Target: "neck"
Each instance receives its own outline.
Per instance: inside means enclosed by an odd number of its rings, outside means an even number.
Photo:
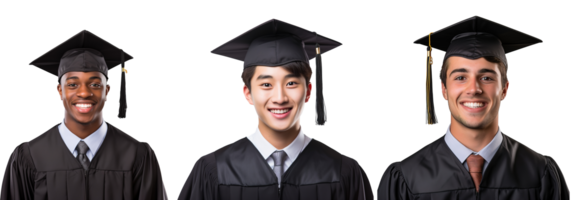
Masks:
[[[481,150],[491,142],[497,133],[499,128],[498,123],[498,119],[496,118],[493,123],[485,127],[476,129],[466,127],[460,123],[452,117],[451,122],[450,131],[455,138],[461,143],[468,148],[475,152],[479,152]]]
[[[81,123],[75,120],[71,117],[66,116],[64,120],[65,125],[73,134],[82,139],[84,139],[99,129],[103,122],[103,118],[98,118],[88,123]]]
[[[259,130],[264,138],[277,149],[283,149],[293,142],[298,135],[300,131],[301,127],[300,128],[299,122],[297,123],[293,126],[285,130],[280,131],[272,129],[261,121],[260,121],[258,125]]]

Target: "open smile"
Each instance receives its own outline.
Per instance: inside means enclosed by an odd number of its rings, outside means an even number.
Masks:
[[[461,104],[460,105],[466,110],[470,112],[478,112],[483,111],[486,107],[486,102],[480,101],[464,101],[459,103]]]
[[[282,119],[288,116],[290,113],[292,109],[293,108],[271,108],[267,110],[272,114],[272,116],[278,119]]]
[[[93,105],[95,105],[96,104],[88,103],[76,103],[72,105],[77,109],[78,112],[83,113],[89,113],[92,109]]]

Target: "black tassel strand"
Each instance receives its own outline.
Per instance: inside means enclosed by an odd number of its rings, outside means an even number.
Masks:
[[[327,120],[330,117],[326,117],[327,111],[327,103],[324,96],[325,95],[323,89],[324,85],[323,70],[323,60],[319,45],[320,44],[316,44],[315,66],[314,67],[314,97],[315,95],[313,106],[314,114],[313,125],[321,127],[327,126]]]
[[[126,69],[126,64],[124,61],[124,53],[122,53],[122,65],[120,68],[120,83],[118,89],[118,105],[117,109],[116,118],[119,120],[124,119],[128,119],[128,86],[127,88],[128,82],[128,75],[127,75],[129,72],[127,67]]]
[[[427,118],[426,120],[429,125],[438,123],[437,122],[437,118],[436,117],[433,99],[432,78],[432,68],[433,60],[431,55],[431,51],[432,49],[429,40],[429,47],[427,47],[427,70],[426,91],[427,113],[426,111]],[[430,39],[431,34],[431,32],[429,37]]]

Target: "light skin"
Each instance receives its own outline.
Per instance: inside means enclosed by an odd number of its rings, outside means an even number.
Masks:
[[[98,129],[103,124],[103,114],[102,112],[110,87],[107,83],[106,77],[101,72],[68,72],[62,76],[60,83],[57,87],[59,93],[65,109],[65,115],[64,122],[67,128],[74,134],[83,140]]]
[[[246,86],[242,87],[246,99],[256,110],[259,120],[258,127],[264,138],[277,149],[283,149],[293,142],[301,130],[300,124],[300,116],[305,103],[307,103],[310,97],[312,87],[311,83],[306,85],[306,79],[302,76],[297,76],[282,67],[278,67],[256,66],[254,74],[251,80],[251,90]]]
[[[501,101],[506,97],[509,83],[502,85],[501,73],[499,69],[498,64],[489,62],[483,58],[473,60],[460,57],[454,56],[447,59],[448,64],[446,80],[446,84],[442,84],[442,92],[443,96],[448,102],[451,113],[451,125],[450,130],[454,137],[465,146],[473,151],[478,152],[486,146],[495,136],[498,130],[498,114]]]

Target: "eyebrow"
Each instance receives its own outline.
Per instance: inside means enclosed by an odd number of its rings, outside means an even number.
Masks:
[[[497,74],[495,70],[489,69],[484,68],[480,70],[479,71],[480,75],[482,73],[488,73]],[[467,70],[463,68],[461,68],[453,70],[450,74],[450,76],[454,73],[463,72],[461,73],[465,73],[469,72]]]
[[[91,80],[97,79],[102,80],[100,77],[95,76],[91,77],[88,79]],[[65,80],[74,79],[80,79],[76,76],[71,76],[73,77],[69,77]]]
[[[264,79],[273,78],[273,76],[269,75],[261,75],[259,76],[258,76],[256,80]],[[293,74],[289,74],[284,77],[285,78],[297,78],[300,76]]]

